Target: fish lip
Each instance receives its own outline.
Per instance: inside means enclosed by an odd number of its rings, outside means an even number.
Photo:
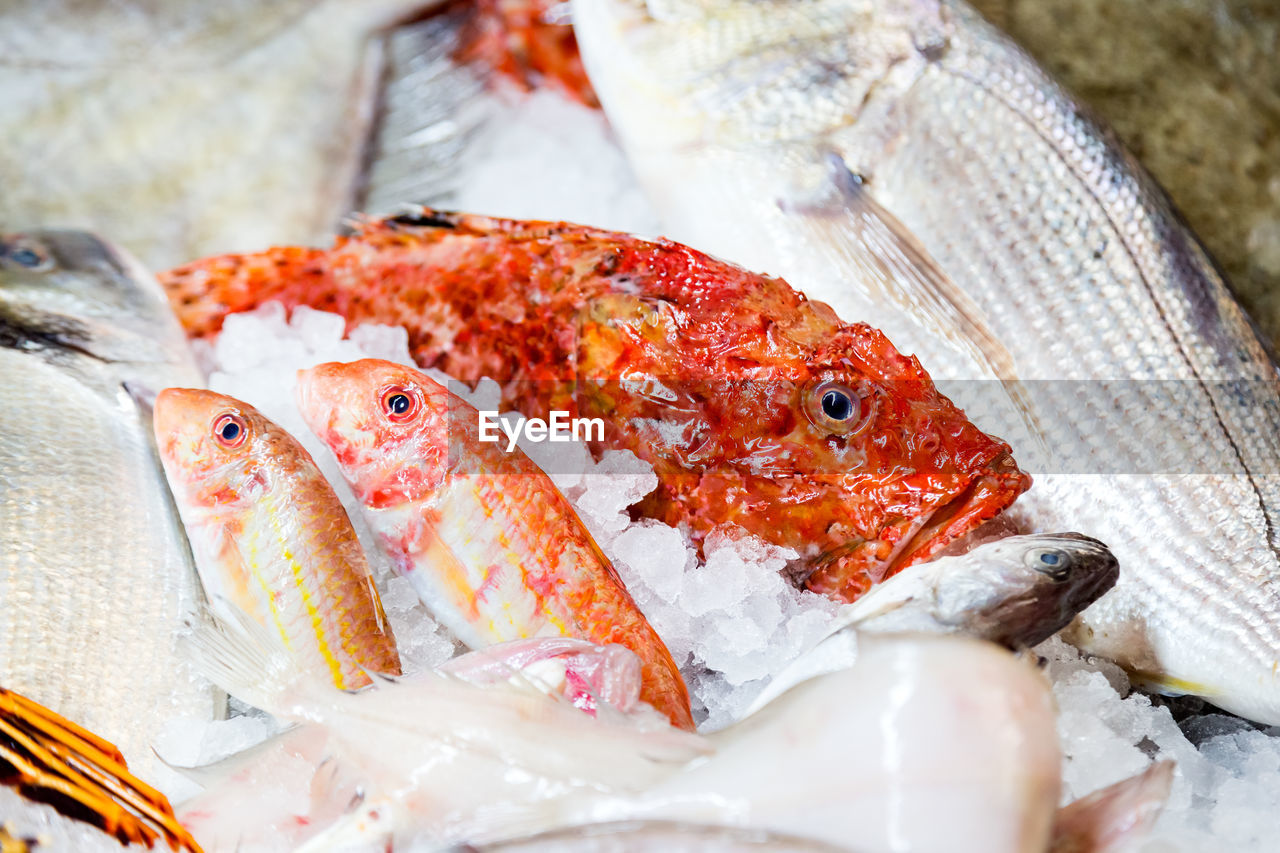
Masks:
[[[961,492],[929,513],[925,521],[881,563],[875,568],[879,577],[886,578],[911,565],[931,559],[950,544],[970,533],[1008,508],[1019,495],[1031,486],[1031,477],[1019,470],[1009,451],[1004,451],[990,462],[979,475],[974,477]]]

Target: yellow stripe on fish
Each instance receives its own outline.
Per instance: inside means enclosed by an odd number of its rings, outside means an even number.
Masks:
[[[247,404],[213,392],[170,388],[157,396],[154,423],[165,471],[191,538],[202,580],[214,601],[227,589],[229,600],[265,627],[273,629],[298,665],[325,677],[341,689],[356,689],[370,684],[369,672],[399,675],[400,659],[364,554],[339,499],[300,443]]]
[[[639,655],[643,668],[642,698],[663,712],[679,727],[693,728],[687,689],[673,660],[566,499],[539,468],[519,450],[509,454],[494,444],[479,442],[477,411],[417,370],[383,361],[367,360],[346,364],[325,364],[299,373],[299,405],[310,427],[332,449],[380,541],[438,619],[473,649],[523,637],[570,636],[602,645],[619,643]]]

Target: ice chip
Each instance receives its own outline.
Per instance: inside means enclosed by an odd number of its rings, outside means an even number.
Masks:
[[[305,306],[301,306],[294,309],[290,318],[290,328],[294,330],[304,345],[314,352],[323,352],[325,348],[341,341],[346,325],[345,319],[339,314],[319,311]]]
[[[373,324],[364,324],[352,329],[348,337],[350,342],[360,349],[367,357],[378,358],[408,365],[413,365],[408,346],[408,332],[402,327]]]

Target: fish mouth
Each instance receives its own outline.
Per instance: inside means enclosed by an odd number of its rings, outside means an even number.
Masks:
[[[913,564],[928,560],[968,535],[987,529],[986,523],[995,518],[1031,485],[1031,477],[1019,470],[1008,450],[997,456],[955,496],[932,509],[899,521],[893,527],[901,533],[891,539],[884,536],[874,540],[859,540],[826,555],[805,581],[808,589],[850,602],[856,600],[872,586]]]
[[[969,537],[986,527],[986,523],[994,519],[1031,485],[1030,476],[1019,470],[1010,453],[1004,452],[994,460],[982,474],[974,478],[962,492],[932,511],[913,520],[911,531],[901,539],[890,555],[879,566],[881,579],[888,577],[911,565],[931,559],[950,546],[966,549],[980,543],[979,537]]]

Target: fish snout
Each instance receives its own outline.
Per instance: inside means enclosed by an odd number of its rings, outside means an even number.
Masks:
[[[348,364],[330,362],[297,371],[296,400],[301,415],[312,431],[322,436],[336,407],[336,399],[342,395],[345,386],[350,384]]]
[[[1035,569],[1052,578],[1055,582],[1067,584],[1070,588],[1066,597],[1069,608],[1082,610],[1114,586],[1119,577],[1119,562],[1107,546],[1097,539],[1078,533],[1063,533],[1045,537],[1045,546],[1028,553],[1028,563]]]

